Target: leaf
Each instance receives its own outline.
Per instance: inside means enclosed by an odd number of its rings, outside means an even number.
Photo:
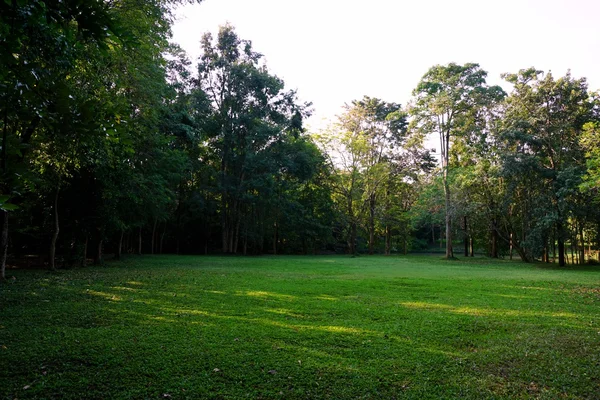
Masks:
[[[19,209],[19,206],[9,203],[3,203],[3,205],[0,201],[0,209],[4,210],[5,211],[13,211]]]

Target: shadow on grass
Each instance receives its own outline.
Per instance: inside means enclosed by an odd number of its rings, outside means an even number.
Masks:
[[[40,275],[35,281],[18,282],[1,295],[4,307],[0,309],[0,344],[6,348],[0,361],[0,377],[11,383],[0,390],[2,397],[35,398],[79,398],[85,393],[87,398],[158,398],[181,397],[222,398],[416,398],[555,397],[592,398],[599,394],[593,378],[599,375],[597,334],[598,328],[597,303],[583,304],[572,286],[561,288],[558,283],[506,282],[454,281],[446,277],[333,279],[330,275],[320,278],[318,272],[306,276],[270,270],[255,275],[221,270],[159,270],[160,274],[146,270],[126,271],[116,269],[81,271],[73,277]]]

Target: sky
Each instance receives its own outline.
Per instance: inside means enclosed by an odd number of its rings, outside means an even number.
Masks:
[[[204,32],[211,32],[215,37],[220,25],[230,23],[242,39],[252,40],[254,51],[264,54],[270,72],[283,79],[287,88],[297,90],[300,100],[313,102],[313,115],[308,122],[309,129],[318,129],[341,113],[343,105],[366,95],[405,105],[410,101],[412,91],[430,67],[439,64],[476,62],[488,73],[488,83],[510,88],[501,79],[500,74],[530,67],[552,72],[555,77],[563,76],[569,69],[575,78],[587,77],[590,90],[600,90],[600,0],[365,0],[361,1],[347,0],[205,0],[200,4],[183,6],[176,11],[177,21],[173,28],[173,40],[186,50],[194,62],[200,54],[199,40]]]

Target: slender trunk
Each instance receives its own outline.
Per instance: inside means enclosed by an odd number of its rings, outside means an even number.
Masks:
[[[166,234],[167,223],[165,220],[164,225],[164,227],[160,237],[159,248],[159,254],[163,254],[163,246],[165,234]]]
[[[575,258],[573,250],[573,244],[572,240],[570,244],[569,248],[570,246],[571,260],[571,264],[575,264]]]
[[[583,228],[583,224],[579,223],[579,239],[580,247],[579,245],[580,253],[580,264],[584,264],[585,262],[585,246]]]
[[[446,182],[445,187],[446,196],[445,194],[446,212],[445,220],[446,230],[446,258],[454,258],[452,243],[452,228],[451,224],[450,205],[450,195],[449,190]]]
[[[98,241],[98,242],[94,259],[94,265],[101,265],[103,260],[102,248],[103,244],[103,241],[100,237]]]
[[[50,270],[54,271],[56,270],[55,259],[56,244],[60,229],[59,224],[58,206],[58,202],[60,187],[60,181],[57,186],[54,198],[54,219],[55,227],[51,242],[49,260]]]
[[[513,234],[511,231],[510,235],[509,248],[509,259],[512,260],[513,258]]]
[[[349,250],[351,255],[356,255],[357,251],[356,246],[357,226],[357,223],[353,221],[351,225],[350,237],[349,244]]]
[[[498,258],[498,233],[496,227],[496,220],[494,219],[492,220],[491,239],[491,254],[490,254],[492,258]]]
[[[157,222],[158,218],[156,217],[155,217],[153,225],[151,240],[151,254],[154,254],[155,252],[155,241]]]
[[[451,209],[450,198],[450,190],[448,180],[449,164],[450,132],[449,131],[441,133],[442,155],[443,181],[445,200],[445,214],[446,236],[446,258],[454,258],[452,243]]]
[[[374,254],[375,229],[375,213],[376,199],[374,194],[371,194],[369,200],[369,253],[370,255]]]
[[[470,257],[474,257],[474,241],[473,237],[470,237]]]
[[[141,255],[142,253],[142,228],[140,225],[138,235],[138,255]]]
[[[432,245],[435,246],[435,226],[432,222],[431,226],[432,236]]]
[[[390,225],[386,225],[385,230],[386,234],[385,239],[385,253],[386,255],[390,255],[391,253],[391,230],[389,226]]]
[[[117,249],[116,257],[114,257],[118,260],[120,260],[122,256],[122,247],[124,234],[124,230],[122,228],[120,235],[119,241]]]
[[[464,256],[467,257],[469,256],[469,241],[470,243],[468,232],[468,224],[467,217],[466,214],[463,218],[464,228]]]
[[[277,225],[277,221],[275,221],[273,229],[272,249],[274,255],[277,255],[277,229],[278,229]]]
[[[565,244],[564,239],[563,226],[562,222],[557,222],[556,226],[557,238],[558,245],[559,265],[561,267],[565,266]]]
[[[6,264],[8,244],[8,219],[9,215],[7,211],[0,211],[0,215],[2,220],[2,230],[0,240],[0,280],[6,280]]]
[[[553,227],[552,238],[552,252],[553,256],[552,261],[554,264],[556,261],[556,231],[555,227]]]
[[[88,240],[88,236],[86,233],[83,250],[83,255],[82,259],[81,266],[84,267],[87,265],[87,254]]]
[[[237,254],[239,241],[239,235],[241,222],[240,220],[239,213],[238,216],[236,223],[234,235],[234,240],[232,252],[233,254]]]
[[[2,231],[0,241],[0,279],[4,280],[6,277],[6,264],[8,245],[8,212],[3,210],[4,211],[0,211],[2,222]],[[0,166],[3,174],[6,175],[7,163],[7,154],[6,156],[8,129],[8,104],[5,104],[5,108],[3,130],[2,140],[1,159]]]

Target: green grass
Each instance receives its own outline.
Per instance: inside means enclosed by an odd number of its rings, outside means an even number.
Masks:
[[[485,259],[445,261],[435,257],[261,257],[257,258],[148,256],[102,266],[58,272],[8,270],[15,278],[0,286],[0,398],[121,399],[137,398],[302,399],[455,399],[507,398],[524,399],[600,399],[600,268],[562,269]]]

